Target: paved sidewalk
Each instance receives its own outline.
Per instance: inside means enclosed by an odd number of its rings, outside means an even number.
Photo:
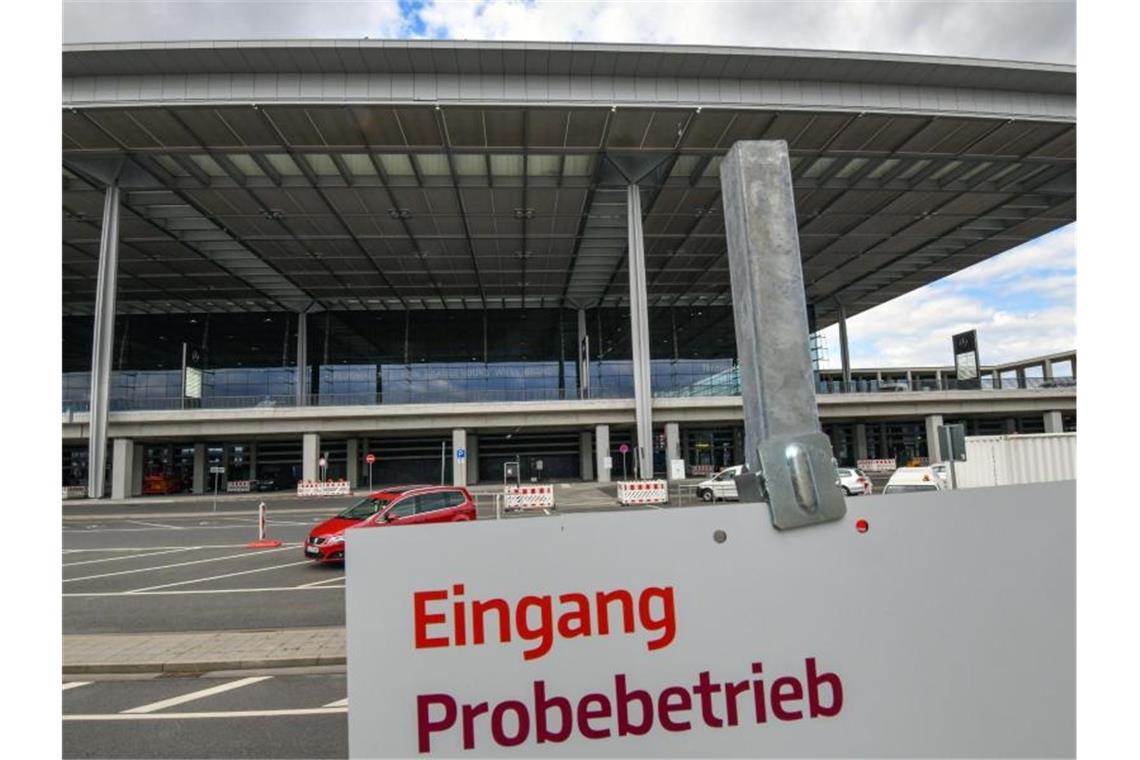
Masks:
[[[79,634],[63,636],[63,674],[98,673],[195,672],[323,665],[343,665],[346,661],[346,640],[344,627],[273,630],[137,634]]]

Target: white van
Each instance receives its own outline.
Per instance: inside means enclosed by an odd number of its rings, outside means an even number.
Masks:
[[[936,468],[929,467],[910,467],[898,468],[892,475],[883,490],[883,494],[948,490],[948,485]]]
[[[718,500],[739,499],[734,478],[743,471],[743,465],[737,465],[724,469],[711,478],[698,483],[696,489],[697,496],[704,501],[711,502]]]

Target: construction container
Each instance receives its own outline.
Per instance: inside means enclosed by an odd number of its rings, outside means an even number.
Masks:
[[[989,436],[967,436],[966,441],[967,461],[954,463],[957,488],[998,486],[1076,479],[1076,433]]]

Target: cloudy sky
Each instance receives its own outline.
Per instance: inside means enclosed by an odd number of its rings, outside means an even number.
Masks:
[[[957,1],[753,1],[608,2],[601,0],[384,0],[352,2],[339,0],[248,0],[64,0],[63,42],[150,41],[197,39],[316,38],[438,38],[492,40],[538,40],[740,45],[929,54],[1064,63],[1076,63],[1075,6],[1073,2]],[[1076,344],[1075,307],[1076,225],[1072,225],[848,320],[852,359],[855,366],[950,363],[950,334],[976,327],[983,363],[1004,361],[1073,348]],[[824,332],[831,348],[829,365],[838,366],[838,330],[834,327]]]

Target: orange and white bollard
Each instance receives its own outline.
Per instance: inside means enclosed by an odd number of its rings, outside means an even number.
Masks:
[[[258,539],[247,544],[247,548],[273,548],[280,547],[282,542],[278,540],[269,539],[267,536],[266,517],[266,506],[264,502],[261,502],[258,507],[259,513],[259,535]]]

